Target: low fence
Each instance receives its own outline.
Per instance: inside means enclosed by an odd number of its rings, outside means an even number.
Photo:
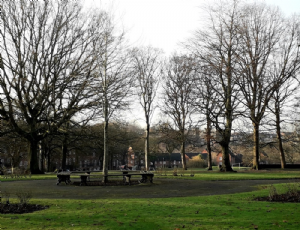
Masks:
[[[279,169],[281,168],[281,164],[260,164],[260,168],[263,169]],[[292,169],[300,169],[300,164],[286,164],[285,168]]]

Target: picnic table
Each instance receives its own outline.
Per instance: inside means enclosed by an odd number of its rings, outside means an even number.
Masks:
[[[133,171],[122,171],[122,174],[110,174],[106,176],[105,177],[105,181],[108,181],[108,177],[122,177],[125,185],[127,184],[131,185],[131,177],[134,176],[141,176],[141,179],[137,181],[140,183],[145,183],[148,181],[153,184],[153,180],[154,174],[146,171],[142,171],[139,173],[128,173]],[[96,174],[92,174],[90,173],[94,171],[76,171],[72,173],[80,173],[84,172],[84,174],[78,174],[76,175],[80,177],[80,186],[83,185],[88,185],[87,182],[89,182],[91,177],[98,177],[96,178],[102,177],[102,175]],[[71,179],[70,179],[72,172],[59,172],[61,173],[57,173],[57,183],[55,184],[59,185],[62,182],[66,182],[64,183],[69,184],[71,183]]]
[[[59,172],[61,173],[57,173],[57,179],[58,177],[56,185],[58,185],[62,182],[66,182],[64,183],[69,184],[71,183],[70,177],[71,173],[69,172]]]
[[[125,185],[127,184],[131,185],[131,177],[134,176],[141,176],[141,179],[137,181],[140,183],[145,183],[148,181],[151,183],[153,183],[153,179],[154,175],[153,173],[144,172],[140,173],[130,173],[129,175],[128,171],[122,171],[122,174],[112,174],[105,176],[105,181],[108,181],[108,177],[123,177],[123,181]],[[98,176],[100,175],[83,174],[81,175],[79,175],[81,180],[80,185],[87,185],[88,180],[89,181],[91,176]]]
[[[66,184],[70,184],[71,182],[71,181],[70,177],[72,173],[81,173],[86,172],[84,173],[90,174],[91,171],[60,171],[62,172],[58,172],[57,175],[57,183],[55,184],[59,185],[61,182],[65,182]],[[99,172],[98,170],[97,172]]]

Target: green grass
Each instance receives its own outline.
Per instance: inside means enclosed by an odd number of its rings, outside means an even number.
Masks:
[[[172,176],[173,169],[165,169],[161,171],[155,171],[155,178],[168,178],[185,179],[213,181],[223,180],[251,180],[274,179],[291,179],[300,178],[300,172],[296,170],[284,169],[286,170],[277,169],[279,170],[259,170],[261,171],[250,170],[247,168],[240,169],[238,168],[234,168],[237,172],[228,173],[220,172],[215,167],[213,171],[208,171],[204,169],[189,169],[184,171],[178,168],[178,176]],[[194,177],[190,177],[190,174],[194,174]],[[184,176],[180,176],[181,173]]]
[[[281,203],[261,202],[253,201],[254,196],[268,196],[268,188],[253,192],[230,195],[177,198],[141,199],[77,200],[70,200],[66,199],[54,200],[47,199],[43,200],[31,200],[31,203],[47,205],[51,205],[49,209],[33,213],[18,215],[6,214],[0,216],[0,228],[5,229],[115,229],[185,229],[262,229],[298,229],[300,222],[299,218],[300,212],[299,204],[295,203]],[[283,193],[285,185],[276,185],[277,189]]]
[[[1,181],[11,181],[28,180],[38,180],[53,179],[57,178],[56,174],[37,174],[39,175],[34,175],[28,176],[27,174],[26,178],[23,176],[15,178],[17,177],[11,177],[11,175],[8,175],[6,179],[5,176],[1,175],[0,178]]]
[[[275,170],[261,170],[259,171],[251,170],[248,168],[234,168],[238,173],[226,173],[218,171],[217,167],[213,167],[213,171],[208,171],[205,169],[190,169],[182,171],[181,169],[178,169],[178,174],[183,173],[183,176],[172,176],[173,169],[165,169],[161,171],[154,171],[155,178],[182,179],[203,180],[209,181],[214,180],[212,181],[225,180],[251,180],[274,179],[291,179],[300,178],[300,171],[288,169],[282,170],[281,169]],[[57,178],[55,173],[49,173],[51,174],[33,175],[29,178],[27,175],[27,178],[21,177],[23,178],[9,178],[5,179],[1,175],[0,180],[6,181],[25,180],[36,180],[53,179]],[[120,174],[121,171],[109,171],[109,174]],[[71,177],[80,177],[76,173],[72,173]],[[92,174],[97,174],[102,175],[102,172],[97,172]],[[195,177],[190,177],[191,172]]]

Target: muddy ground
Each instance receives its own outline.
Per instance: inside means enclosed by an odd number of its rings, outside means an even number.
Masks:
[[[127,198],[157,198],[176,197],[199,196],[230,194],[253,191],[256,190],[258,185],[295,182],[300,182],[300,180],[252,180],[230,181],[204,181],[176,179],[155,179],[153,184],[148,183],[135,185],[115,186],[77,186],[73,184],[67,185],[63,183],[56,185],[56,180],[38,180],[16,181],[9,182],[4,180],[0,183],[0,191],[8,193],[13,197],[17,197],[14,195],[20,191],[32,193],[32,198],[37,199],[49,198],[52,199],[97,199],[118,198],[122,199]],[[73,179],[73,182],[79,182],[79,179]]]

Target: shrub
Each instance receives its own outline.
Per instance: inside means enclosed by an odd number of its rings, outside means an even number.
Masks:
[[[299,183],[288,183],[290,184],[286,184],[287,192],[288,195],[293,196],[298,195],[298,191]]]
[[[207,165],[206,161],[202,159],[200,154],[197,156],[195,156],[187,162],[187,167],[190,168],[205,168]]]
[[[32,193],[30,192],[18,192],[20,193],[16,193],[16,195],[18,199],[20,204],[27,204],[32,197]]]
[[[276,189],[274,185],[270,185],[269,188],[269,197],[271,201],[274,200],[275,196],[279,195],[278,194]]]

